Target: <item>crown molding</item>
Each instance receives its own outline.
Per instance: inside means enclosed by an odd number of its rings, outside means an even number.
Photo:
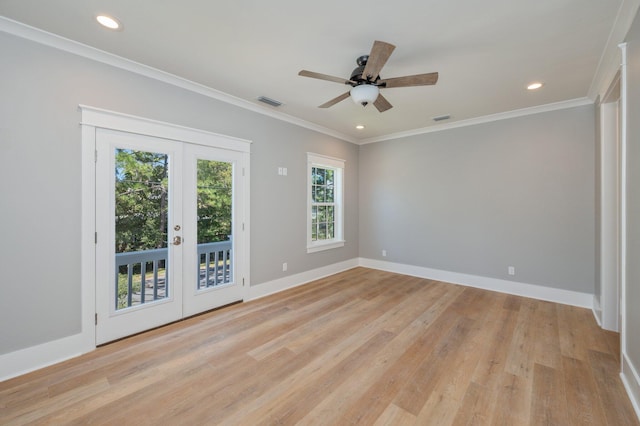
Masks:
[[[487,123],[497,121],[541,113],[571,108],[588,105],[592,105],[593,101],[586,97],[576,99],[509,111],[453,122],[445,124],[437,125],[396,133],[365,139],[359,141],[360,145],[379,142],[441,131]]]
[[[358,140],[335,130],[306,121],[281,112],[271,110],[248,101],[209,87],[134,61],[127,59],[52,33],[0,16],[0,31],[44,45],[137,74],[181,88],[232,105],[263,115],[301,127],[321,133],[352,143],[357,144]]]
[[[597,69],[588,92],[588,97],[594,101],[598,96],[603,98],[620,67],[621,61],[620,51],[618,47],[619,43],[624,41],[640,6],[640,0],[623,0],[605,46],[599,61]]]

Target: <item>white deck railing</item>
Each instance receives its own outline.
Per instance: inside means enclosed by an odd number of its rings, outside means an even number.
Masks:
[[[117,310],[162,299],[167,297],[167,276],[166,271],[168,255],[168,248],[163,248],[131,252],[117,253],[115,265],[116,269],[116,291],[115,304]],[[197,289],[200,289],[222,285],[232,282],[232,244],[231,240],[220,242],[198,244],[198,276]],[[119,271],[126,266],[126,274]]]

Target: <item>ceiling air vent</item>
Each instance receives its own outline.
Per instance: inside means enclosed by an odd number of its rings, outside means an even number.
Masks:
[[[279,107],[283,104],[282,103],[276,100],[264,96],[260,96],[256,99],[259,101],[274,107]]]
[[[451,118],[451,117],[448,113],[447,115],[443,115],[434,117],[431,119],[436,122],[447,120]]]

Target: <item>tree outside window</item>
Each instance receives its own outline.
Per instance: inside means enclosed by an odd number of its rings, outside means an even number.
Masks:
[[[308,188],[309,192],[308,203],[307,251],[311,252],[344,246],[343,231],[343,183],[344,161],[337,159],[308,153]]]

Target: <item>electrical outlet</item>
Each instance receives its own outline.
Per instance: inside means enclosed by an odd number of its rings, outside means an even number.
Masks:
[[[286,262],[282,264],[282,271],[287,271],[288,267],[288,266]]]
[[[508,274],[513,276],[514,274],[515,276],[515,267],[513,266],[509,266],[508,269]]]
[[[382,256],[385,257],[386,257],[387,253],[387,252],[386,250],[382,250]]]

